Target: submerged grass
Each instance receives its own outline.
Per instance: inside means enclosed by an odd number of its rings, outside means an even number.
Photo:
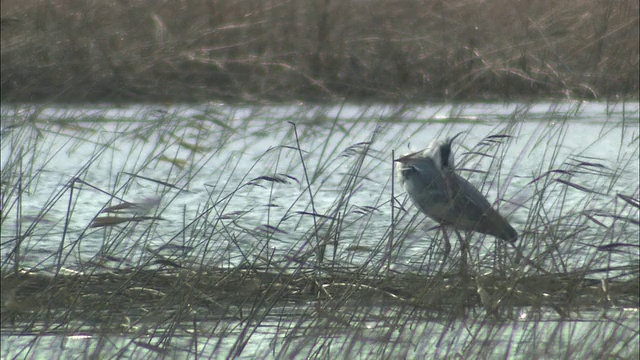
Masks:
[[[540,122],[533,134],[523,138],[523,125],[533,107],[524,104],[477,141],[471,141],[481,124],[436,125],[409,121],[411,109],[361,109],[347,120],[348,105],[335,110],[303,106],[284,115],[257,108],[226,110],[211,106],[184,110],[140,111],[126,120],[109,121],[108,112],[95,111],[91,122],[81,111],[58,109],[2,109],[2,327],[4,335],[74,335],[86,332],[112,346],[86,345],[84,352],[98,356],[171,356],[232,357],[250,354],[325,358],[358,354],[363,357],[454,356],[592,357],[593,336],[599,340],[600,357],[628,357],[638,353],[637,312],[639,303],[638,228],[638,193],[637,180],[638,132],[631,125],[605,121],[600,135],[621,131],[616,163],[592,156],[590,150],[601,143],[586,144],[577,151],[564,151],[570,120],[580,111],[572,107],[554,117],[554,123]],[[465,128],[466,132],[456,147],[457,167],[508,215],[520,232],[517,251],[479,235],[463,234],[472,245],[468,260],[470,278],[461,278],[455,257],[438,273],[442,232],[410,206],[397,184],[392,191],[391,149],[400,149],[406,141],[424,147],[424,139],[411,139],[412,134],[424,134],[429,127],[434,138]],[[13,346],[9,353],[18,358],[37,346],[35,341]],[[74,154],[82,154],[83,163],[67,164]],[[450,118],[462,116],[465,109],[453,108]]]

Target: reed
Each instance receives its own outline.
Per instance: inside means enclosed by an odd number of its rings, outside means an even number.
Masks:
[[[35,347],[49,334],[64,336],[87,333],[112,345],[85,347],[87,355],[117,354],[166,356],[235,357],[252,353],[323,358],[364,353],[372,357],[422,356],[449,357],[456,355],[486,357],[512,355],[566,357],[594,355],[586,339],[595,336],[609,346],[599,349],[598,356],[634,356],[638,333],[633,327],[634,313],[623,310],[638,308],[638,190],[619,186],[633,173],[638,154],[637,138],[623,137],[615,164],[586,154],[596,143],[568,153],[561,151],[577,105],[551,112],[529,139],[519,135],[533,105],[522,105],[477,141],[470,140],[480,123],[464,118],[465,108],[454,107],[445,126],[438,118],[415,123],[410,106],[392,109],[364,108],[347,118],[345,105],[334,110],[308,105],[277,116],[259,107],[222,110],[214,106],[154,111],[144,107],[113,120],[106,111],[44,107],[2,108],[2,336],[34,334],[34,342],[9,349],[15,358]],[[392,194],[391,148],[401,152],[408,141],[415,147],[426,145],[410,136],[430,126],[439,129],[433,136],[444,136],[463,121],[468,132],[455,149],[460,173],[472,179],[505,214],[515,208],[514,223],[519,232],[518,253],[488,237],[466,234],[472,245],[469,261],[473,282],[461,282],[454,259],[438,274],[441,232],[410,206],[397,186]],[[60,161],[68,153],[84,154],[84,162],[70,167]],[[601,133],[619,130],[619,124],[603,123]],[[579,319],[605,319],[580,327]],[[536,168],[525,161],[530,154],[536,154]],[[526,143],[513,158],[516,142]],[[47,246],[53,239],[60,239],[56,249]],[[568,341],[568,347],[553,341]]]
[[[640,80],[638,42],[638,2],[633,0],[599,1],[576,0],[517,3],[508,0],[472,1],[405,0],[392,3],[385,1],[225,1],[193,0],[185,2],[157,1],[118,1],[4,0],[2,8],[2,101],[20,102],[194,102],[215,100],[245,102],[304,100],[311,101],[367,100],[392,101],[517,99],[548,98],[637,98]]]

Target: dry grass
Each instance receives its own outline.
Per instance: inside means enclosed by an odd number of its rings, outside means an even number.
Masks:
[[[257,108],[243,119],[208,107],[191,117],[149,110],[137,120],[73,117],[63,111],[57,120],[42,108],[3,113],[1,326],[8,339],[34,334],[38,342],[50,334],[65,336],[84,333],[111,341],[110,335],[126,342],[121,351],[143,350],[162,358],[184,338],[190,343],[177,351],[180,356],[205,349],[223,349],[206,357],[255,355],[247,345],[271,337],[280,355],[319,358],[347,357],[361,351],[354,343],[380,352],[369,356],[387,358],[414,355],[415,348],[437,357],[488,357],[509,354],[510,346],[489,347],[485,344],[503,341],[504,329],[515,328],[507,343],[534,357],[548,347],[565,352],[551,357],[573,357],[592,351],[580,332],[565,334],[565,328],[584,322],[597,324],[586,333],[603,337],[602,357],[628,356],[639,334],[630,324],[640,307],[638,245],[633,236],[638,233],[638,190],[619,187],[637,160],[637,135],[630,140],[623,129],[616,163],[572,153],[566,158],[558,154],[575,107],[555,115],[553,125],[542,122],[520,154],[544,150],[525,176],[513,177],[521,158],[510,169],[503,164],[531,108],[522,105],[481,140],[456,151],[460,171],[466,170],[506,201],[505,192],[524,178],[531,195],[522,201],[529,218],[520,226],[518,249],[525,258],[514,262],[514,251],[483,237],[474,237],[467,276],[461,276],[453,259],[443,273],[437,272],[441,231],[424,231],[423,218],[397,193],[390,193],[391,178],[380,177],[379,168],[392,170],[386,147],[401,148],[402,135],[388,143],[381,140],[386,130],[421,132],[429,124],[410,124],[402,107],[384,116],[366,109],[347,121],[317,109],[299,110],[285,119],[268,117]],[[54,183],[47,164],[53,158],[76,150],[85,155],[72,176]],[[243,157],[245,144],[268,138],[269,149]],[[46,194],[35,214],[25,209],[26,199],[44,189]],[[197,203],[182,208],[175,204],[186,192],[198,192]],[[131,202],[141,188],[155,193],[160,199]],[[10,347],[19,354],[40,348],[35,342]],[[86,345],[85,352],[98,357],[113,353]],[[601,129],[604,134],[629,124],[606,124]],[[552,342],[556,339],[578,342],[571,348]],[[214,174],[203,185],[199,173]],[[42,249],[55,239],[58,249]],[[112,165],[105,180],[104,162]]]
[[[626,0],[601,2],[588,0],[519,2],[496,0],[479,2],[466,0],[446,1],[314,1],[310,2],[288,1],[28,1],[6,0],[2,6],[2,101],[35,101],[81,102],[90,101],[198,101],[215,99],[245,101],[306,99],[311,100],[359,99],[400,100],[449,99],[518,99],[536,97],[566,98],[637,97],[639,81],[638,1]]]
[[[90,322],[102,331],[122,331],[120,322],[125,316],[138,322],[146,317],[136,309],[145,309],[145,313],[173,312],[185,306],[200,309],[198,321],[213,321],[231,318],[241,320],[247,316],[242,313],[253,308],[298,303],[302,306],[310,303],[394,307],[416,308],[429,313],[435,318],[463,317],[466,309],[483,309],[495,319],[513,320],[518,308],[530,307],[529,316],[540,316],[550,307],[564,319],[579,316],[581,310],[610,306],[617,307],[637,307],[640,301],[637,268],[631,266],[617,270],[626,272],[632,279],[605,281],[586,278],[583,273],[510,276],[478,276],[473,284],[461,285],[465,282],[456,274],[446,274],[435,277],[423,274],[391,274],[374,276],[358,275],[359,268],[343,269],[327,268],[323,276],[316,276],[314,268],[287,273],[266,268],[204,269],[180,269],[172,265],[154,269],[99,271],[89,274],[63,269],[58,275],[33,272],[5,273],[2,277],[2,325],[32,323],[48,314],[48,323],[63,324],[71,321]],[[154,325],[159,328],[167,324],[159,322]],[[484,298],[479,292],[485,292],[490,297]]]

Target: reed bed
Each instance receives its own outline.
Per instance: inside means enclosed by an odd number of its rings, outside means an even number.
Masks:
[[[601,2],[584,0],[521,2],[494,0],[481,2],[465,0],[443,1],[404,0],[400,2],[374,1],[184,1],[120,1],[4,0],[2,8],[2,101],[111,102],[194,102],[215,100],[245,102],[304,100],[308,101],[373,100],[385,101],[466,100],[553,98],[637,99],[640,80],[638,42],[638,1],[626,0]]]
[[[602,122],[601,134],[621,130],[617,163],[585,155],[590,146],[560,156],[570,120],[580,111],[578,104],[547,113],[550,122],[542,123],[513,161],[509,156],[533,105],[522,105],[502,119],[479,142],[464,142],[456,152],[458,167],[506,210],[513,204],[528,215],[520,217],[517,251],[474,234],[467,278],[461,276],[456,256],[438,273],[442,232],[423,219],[393,182],[391,149],[400,149],[407,139],[390,133],[417,133],[432,125],[441,138],[456,125],[473,129],[479,125],[454,106],[447,117],[415,122],[411,108],[361,109],[346,118],[349,108],[302,107],[277,117],[258,107],[224,111],[208,104],[186,115],[174,109],[138,110],[127,118],[107,116],[104,110],[77,111],[32,107],[3,109],[2,220],[2,329],[4,335],[69,336],[85,334],[119,344],[116,348],[85,345],[87,355],[238,357],[245,355],[324,358],[355,355],[388,358],[426,354],[437,357],[510,355],[569,357],[592,353],[586,340],[596,335],[605,345],[596,355],[627,357],[637,354],[638,333],[632,324],[640,302],[638,254],[638,189],[620,185],[637,174],[638,138],[625,135],[624,127],[637,128],[637,112],[621,123]],[[69,176],[48,170],[62,152],[80,152],[85,162],[69,167],[76,172]],[[522,169],[528,153],[540,154],[535,168]],[[11,350],[17,358],[34,350],[35,342]],[[585,319],[595,324],[581,331],[571,327]],[[40,192],[46,193],[35,208],[31,197]],[[264,143],[264,149],[255,151],[255,143]]]

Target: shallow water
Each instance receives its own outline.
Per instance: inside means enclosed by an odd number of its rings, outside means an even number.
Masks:
[[[301,317],[287,313],[286,317],[269,316],[258,324],[235,322],[193,322],[180,324],[172,330],[170,338],[166,338],[162,329],[150,328],[137,324],[127,334],[86,332],[64,335],[54,333],[12,336],[5,333],[2,337],[2,358],[38,359],[47,356],[53,358],[102,358],[123,357],[136,359],[147,358],[194,358],[219,359],[234,357],[242,359],[273,358],[377,359],[382,358],[449,358],[453,357],[526,359],[539,358],[637,358],[638,354],[636,327],[639,319],[637,310],[582,311],[580,320],[562,320],[552,313],[543,315],[544,321],[526,319],[527,312],[524,308],[515,321],[499,322],[486,318],[482,315],[472,316],[465,320],[439,320],[421,319],[416,313],[392,307],[388,308],[368,308],[365,314],[344,308],[336,315],[349,320],[348,326],[320,320]]]
[[[28,145],[23,164],[33,175],[22,198],[21,232],[35,224],[34,229],[22,244],[23,266],[52,267],[60,250],[70,195],[65,189],[71,179],[78,176],[93,187],[76,185],[62,251],[68,268],[106,253],[124,261],[117,266],[133,265],[145,257],[143,248],[182,250],[177,256],[197,254],[205,264],[233,264],[265,250],[265,232],[273,231],[267,247],[277,257],[305,253],[313,225],[312,209],[298,152],[281,146],[296,147],[290,120],[297,123],[316,214],[336,216],[333,212],[364,143],[376,133],[345,211],[341,213],[343,223],[334,260],[359,264],[372,258],[369,250],[362,254],[348,249],[373,249],[382,242],[390,226],[391,150],[397,155],[425,147],[433,139],[464,132],[454,150],[460,173],[475,183],[512,223],[526,247],[526,233],[540,230],[526,227],[537,193],[546,179],[561,179],[594,192],[585,192],[560,183],[549,186],[542,200],[549,218],[561,218],[574,210],[578,213],[614,213],[634,218],[638,213],[624,207],[617,194],[638,197],[638,104],[571,103],[446,105],[415,107],[400,110],[396,107],[378,106],[234,108],[214,105],[160,109],[133,106],[125,108],[45,108],[33,115],[49,122],[36,125],[38,131],[6,130],[16,117],[28,117],[33,108],[3,108],[3,169],[18,146]],[[87,228],[92,220],[111,199],[107,192],[131,202],[161,202],[157,209],[151,207],[148,214],[163,218],[150,228],[144,222],[130,227],[116,237],[108,230]],[[399,266],[423,263],[423,253],[441,233],[430,229],[435,224],[418,216],[419,228],[408,233],[395,263]],[[6,262],[17,228],[15,205],[4,211],[3,240],[2,256]],[[601,246],[602,232],[592,222],[585,232],[585,242]],[[396,226],[403,227],[416,212],[398,187],[396,196],[409,210]],[[490,149],[481,144],[486,135],[509,134],[512,139],[499,139],[503,144]],[[475,235],[478,258],[482,258],[494,243]],[[622,237],[637,244],[638,227],[621,224],[618,231],[629,232]],[[255,186],[238,187],[256,178],[276,174],[288,183],[256,181]],[[496,164],[488,156],[466,156],[467,152],[481,152],[495,156]],[[569,177],[555,172],[541,178],[548,170],[574,171]],[[180,141],[202,147],[201,153],[182,145]],[[33,221],[53,202],[43,221]],[[157,184],[161,181],[175,185],[184,192]],[[232,241],[224,234],[230,231],[241,233]],[[628,263],[629,257],[616,257],[613,262]],[[609,225],[611,217],[595,217]],[[488,171],[485,175],[464,169]],[[50,200],[59,191],[62,198]],[[132,180],[128,173],[142,176]],[[573,259],[578,264],[584,257]]]
[[[430,105],[403,109],[387,106],[277,106],[265,108],[237,108],[212,104],[195,107],[56,108],[2,107],[2,173],[14,186],[16,166],[9,166],[22,149],[23,192],[18,210],[16,194],[3,198],[2,251],[3,270],[13,266],[16,233],[27,234],[20,246],[20,267],[54,272],[59,263],[64,267],[81,271],[96,264],[109,269],[148,266],[160,255],[183,265],[232,266],[269,257],[274,264],[295,257],[306,259],[317,241],[315,230],[330,242],[325,259],[344,265],[363,265],[378,269],[388,254],[386,247],[391,221],[392,149],[396,156],[425,147],[431,140],[464,132],[454,148],[458,171],[477,185],[520,233],[520,247],[533,257],[549,249],[527,246],[534,235],[549,230],[548,248],[557,247],[566,270],[603,263],[609,266],[637,264],[638,248],[629,247],[617,252],[601,252],[595,247],[617,241],[638,245],[638,226],[632,222],[639,214],[617,194],[638,198],[638,104],[570,103]],[[456,354],[562,357],[567,344],[601,334],[597,341],[634,337],[595,312],[587,316],[588,321],[559,321],[541,325],[523,318],[507,325],[476,328],[477,324],[461,322],[446,323],[411,318],[412,312],[398,316],[361,318],[355,327],[324,332],[315,324],[290,318],[268,319],[254,326],[244,354],[275,356],[289,354],[374,357],[441,357]],[[68,357],[78,351],[112,356],[120,352],[136,358],[148,355],[187,357],[195,352],[205,357],[226,357],[249,325],[237,321],[225,325],[204,322],[198,325],[201,336],[198,341],[186,329],[183,337],[173,330],[169,353],[157,353],[140,344],[159,338],[162,329],[129,329],[126,335],[48,336],[15,336],[3,330],[2,352],[5,357],[38,357],[46,347],[54,357]],[[401,244],[391,255],[394,270],[430,271],[438,262],[427,256],[443,235],[413,207],[396,187],[396,197],[406,210],[395,207],[395,241]],[[127,201],[148,204],[147,215],[163,219],[102,228],[88,227],[105,206],[118,204],[109,193]],[[479,269],[490,260],[496,246],[493,238],[473,235],[473,263]],[[348,201],[338,214],[342,226],[338,234],[327,219],[338,219],[336,203]],[[637,311],[619,317],[632,330],[638,319]],[[303,168],[290,122],[295,122],[304,160]],[[491,351],[476,348],[486,329]],[[546,349],[537,354],[516,352],[514,343],[526,349]],[[367,309],[367,316],[379,311],[389,315],[394,309]],[[351,176],[363,151],[368,150],[355,176]],[[620,351],[623,357],[639,352],[632,347]],[[32,126],[14,127],[36,116]],[[77,177],[81,179],[70,193],[68,184]],[[486,136],[509,134],[490,143]],[[533,213],[545,215],[540,221],[530,219]],[[30,354],[20,353],[26,346],[34,349]],[[310,182],[314,204],[305,185]]]

